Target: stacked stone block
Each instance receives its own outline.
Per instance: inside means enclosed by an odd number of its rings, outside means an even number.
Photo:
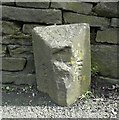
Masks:
[[[98,73],[101,77],[103,81],[116,81],[116,83],[119,83],[119,75],[118,77],[119,71],[116,69],[119,67],[118,60],[117,60],[119,56],[117,51],[118,49],[118,37],[117,35],[119,27],[119,21],[118,2],[87,2],[78,2],[80,3],[72,2],[53,2],[51,1],[31,3],[29,2],[22,2],[19,0],[13,1],[9,0],[6,2],[3,1],[1,4],[2,6],[2,40],[0,40],[0,44],[2,44],[2,48],[0,50],[0,55],[4,61],[3,64],[3,83],[27,84],[33,85],[35,82],[35,75],[34,62],[32,46],[32,36],[31,38],[32,29],[37,26],[48,26],[56,24],[60,25],[64,24],[81,23],[89,23],[91,28],[91,41],[92,67],[96,67]],[[14,69],[16,71],[10,71]]]

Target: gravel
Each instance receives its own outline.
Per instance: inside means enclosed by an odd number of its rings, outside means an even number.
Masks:
[[[27,86],[20,87],[16,86],[8,87],[8,85],[3,86],[2,105],[2,118],[115,118],[119,117],[118,115],[119,111],[118,108],[119,96],[118,92],[119,85],[115,85],[107,86],[106,87],[102,85],[97,87],[96,84],[94,85],[92,85],[92,92],[89,94],[81,97],[77,102],[70,106],[66,107],[62,107],[55,104],[47,95],[36,90],[36,88],[26,87]],[[7,91],[6,89],[7,86]]]

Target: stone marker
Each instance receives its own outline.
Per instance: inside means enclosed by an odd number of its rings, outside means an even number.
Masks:
[[[91,75],[91,71],[90,40],[90,32],[89,25],[85,23],[81,23],[83,24],[62,25],[58,25],[43,27],[38,27],[34,28],[33,33],[33,40],[34,56],[35,60],[36,72],[37,86],[38,90],[48,93],[51,98],[58,104],[62,106],[67,106],[74,103],[77,99],[78,98],[88,90],[90,86]]]

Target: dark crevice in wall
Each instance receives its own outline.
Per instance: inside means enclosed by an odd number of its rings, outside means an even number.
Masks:
[[[15,70],[17,71],[13,70],[15,71],[10,70],[6,70],[2,69],[3,72],[9,72],[14,73],[24,71],[22,70]]]
[[[20,27],[20,31],[22,31],[23,26],[23,22],[16,22],[15,20],[15,24],[19,26]]]
[[[63,10],[62,13],[62,24],[65,24],[63,13]]]
[[[96,39],[97,31],[101,28],[99,27],[90,27],[90,34],[91,44],[96,44]]]
[[[41,22],[43,23],[35,22],[28,22],[16,20],[12,20],[8,18],[3,17],[2,20],[5,21],[16,22],[24,24],[35,24],[47,26],[46,25],[48,26],[56,24],[54,23],[49,23]],[[57,25],[61,25],[63,23],[56,23]]]
[[[93,2],[92,5],[93,3],[93,7],[94,7],[100,2]]]
[[[92,13],[93,14],[88,13],[90,14],[81,13],[69,10],[64,10],[63,8],[62,12],[65,13],[65,12],[69,13],[67,12],[71,13],[69,12],[77,14],[81,15],[79,14],[83,15],[92,16],[93,15],[94,16],[98,16]]]
[[[52,25],[50,24],[42,23],[30,22],[23,22],[23,26],[25,24],[31,24],[32,25],[33,24],[45,26]]]
[[[16,5],[16,3],[14,2],[1,2],[2,6],[4,6],[15,7]]]
[[[11,57],[10,54],[8,47],[6,47],[6,53],[5,57]]]
[[[26,68],[27,64],[27,58],[25,57],[22,58],[26,59],[26,61],[24,67],[22,71]]]
[[[51,6],[51,2],[49,2],[49,7],[48,7],[50,10]]]
[[[119,45],[119,43],[114,43],[102,42],[96,42],[95,46],[96,45],[111,45],[109,46],[114,45]]]
[[[5,85],[8,86],[6,85],[10,86],[8,85],[12,86],[15,82],[14,81],[10,82],[2,83],[2,85]]]

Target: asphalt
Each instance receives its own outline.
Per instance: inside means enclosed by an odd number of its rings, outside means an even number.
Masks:
[[[84,97],[83,96],[77,100],[77,102],[72,105],[68,107],[63,107],[59,106],[52,101],[48,95],[41,92],[37,91],[36,87],[22,86],[18,87],[20,86],[3,85],[2,89],[2,118],[118,118],[119,112],[118,108],[119,98],[119,85],[114,85],[106,86],[93,84],[92,86],[91,93]]]

